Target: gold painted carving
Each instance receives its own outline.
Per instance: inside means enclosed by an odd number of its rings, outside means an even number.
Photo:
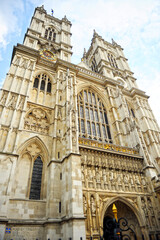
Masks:
[[[79,139],[79,144],[82,145],[86,145],[96,147],[105,149],[114,151],[118,152],[122,152],[132,154],[138,154],[138,151],[134,149],[128,148],[117,146],[113,144],[108,144],[100,143],[95,141],[83,139]]]

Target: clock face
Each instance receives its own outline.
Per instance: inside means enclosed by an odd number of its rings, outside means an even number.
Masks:
[[[40,56],[43,58],[53,62],[56,62],[57,58],[56,54],[55,54],[52,52],[46,49],[41,49],[40,52]]]

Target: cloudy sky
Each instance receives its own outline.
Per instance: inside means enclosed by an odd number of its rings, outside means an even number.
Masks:
[[[126,57],[132,70],[135,74],[139,88],[145,91],[150,97],[149,102],[160,126],[160,0],[58,0],[0,0],[0,85],[1,87],[9,67],[13,46],[18,43],[22,43],[24,35],[29,24],[34,11],[34,8],[43,4],[49,15],[54,8],[54,16],[61,19],[65,14],[72,23],[72,37],[73,53],[72,62],[76,64],[79,63],[83,53],[84,48],[88,49],[90,45],[93,34],[93,29],[106,40],[111,42],[111,37],[124,48],[124,52]]]

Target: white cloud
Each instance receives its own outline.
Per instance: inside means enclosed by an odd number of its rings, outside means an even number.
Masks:
[[[10,39],[9,38],[10,34],[14,33],[15,34],[19,33],[19,26],[20,22],[18,18],[19,14],[19,12],[22,12],[23,10],[23,2],[20,0],[13,1],[7,0],[3,0],[1,1],[0,14],[0,24],[1,28],[0,33],[0,48],[5,48],[9,42]]]

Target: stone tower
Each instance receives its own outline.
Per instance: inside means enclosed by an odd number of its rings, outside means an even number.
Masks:
[[[65,17],[61,20],[47,14],[43,6],[36,8],[22,45],[18,44],[14,49],[10,68],[0,94],[0,213],[0,238],[4,240],[14,239],[39,240],[72,240],[99,239],[103,237],[107,239],[105,225],[108,220],[113,218],[112,203],[116,204],[118,211],[118,218],[125,217],[134,231],[138,239],[158,239],[160,232],[160,131],[148,102],[148,96],[137,87],[136,81],[129,67],[122,48],[113,39],[111,44],[106,41],[94,31],[91,45],[88,51],[84,51],[81,63],[77,65],[71,63],[72,48],[70,40],[71,34],[71,22]],[[131,236],[132,232],[126,232]]]

